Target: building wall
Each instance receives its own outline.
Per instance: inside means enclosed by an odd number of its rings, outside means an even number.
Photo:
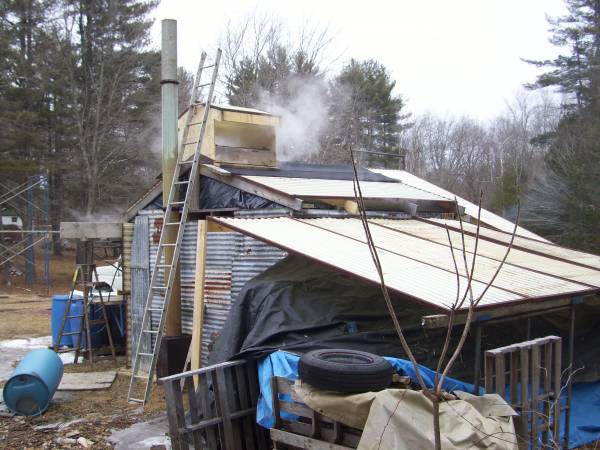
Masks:
[[[209,232],[207,238],[206,270],[205,275],[205,308],[202,344],[202,363],[206,362],[214,341],[218,336],[230,310],[231,305],[247,281],[265,270],[284,257],[287,253],[236,232]],[[141,322],[149,280],[146,283],[140,266],[133,270],[134,262],[147,261],[148,269],[146,273],[150,276],[156,255],[162,217],[162,210],[145,210],[140,212],[136,218],[132,251],[132,293],[131,320],[133,332],[128,341],[135,343]],[[182,248],[180,254],[182,317],[182,330],[184,334],[191,334],[192,328],[198,221],[189,221],[185,226]],[[140,242],[134,238],[142,231],[147,234],[146,242]],[[158,326],[159,315],[155,314],[152,319],[153,329]],[[147,251],[147,259],[138,253]],[[163,275],[164,270],[160,269],[159,276]],[[161,300],[156,297],[155,305]]]

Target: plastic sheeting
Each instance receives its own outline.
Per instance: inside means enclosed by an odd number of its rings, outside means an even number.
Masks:
[[[600,382],[593,383],[573,383],[573,390],[571,425],[571,430],[569,436],[569,448],[575,448],[600,440]],[[271,376],[279,376],[295,380],[298,379],[298,366],[299,356],[285,351],[277,351],[261,359],[258,365],[258,376],[260,387],[260,394],[257,406],[257,424],[270,429],[274,424],[274,419],[272,405],[272,393],[270,383]],[[413,367],[410,361],[398,358],[385,357],[393,366],[398,374],[410,377],[413,383],[417,383]],[[446,378],[443,388],[449,392],[458,391],[473,392],[473,385],[453,378]],[[420,364],[421,373],[428,387],[432,387],[435,372]],[[564,435],[564,410],[563,414],[561,430],[561,441]],[[294,417],[285,417],[292,420]]]
[[[272,405],[272,392],[270,384],[270,379],[274,376],[278,376],[296,380],[298,377],[298,363],[300,356],[284,351],[277,351],[260,360],[258,367],[260,388],[260,394],[257,406],[257,423],[263,427],[270,428],[274,426],[274,419]],[[405,376],[409,376],[414,383],[417,382],[414,372],[414,368],[410,362],[401,358],[386,357],[399,375]],[[451,378],[447,378],[444,383],[443,387],[445,391],[452,392],[456,390],[472,393],[474,388],[472,384],[467,383]],[[428,387],[432,387],[435,372],[425,366],[419,365],[419,368]]]
[[[379,289],[311,263],[299,256],[289,256],[248,282],[239,294],[208,362],[212,364],[239,357],[264,355],[279,349],[297,350],[302,352],[318,348],[344,348],[361,350],[383,355],[404,355]],[[430,352],[427,346],[420,347],[416,344],[425,337],[419,323],[424,310],[394,298],[395,310],[410,342],[415,344],[415,352],[423,358]]]
[[[283,208],[283,206],[263,198],[228,185],[207,177],[200,177],[199,202],[198,209],[224,209],[228,208],[243,209]]]

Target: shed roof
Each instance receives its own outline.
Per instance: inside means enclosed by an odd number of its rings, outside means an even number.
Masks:
[[[478,218],[479,206],[440,187],[408,172],[403,170],[371,169],[371,171],[397,180],[446,198],[452,199],[456,198],[459,205],[465,208],[465,213],[474,218]],[[512,233],[514,227],[514,223],[488,210],[482,208],[480,218],[481,222],[498,230]],[[518,235],[547,242],[547,240],[520,226],[516,229]]]
[[[250,175],[243,178],[264,186],[296,197],[308,199],[354,199],[353,181],[349,180],[342,180],[286,177],[275,177]],[[360,185],[364,199],[396,199],[417,200],[449,202],[449,198],[445,197],[399,182],[361,181]]]
[[[457,290],[457,277],[443,224],[418,220],[371,220],[371,230],[383,266],[386,283],[391,290],[439,310],[447,310],[455,298]],[[291,252],[300,254],[353,276],[378,284],[379,279],[371,258],[360,219],[321,218],[315,219],[280,217],[276,218],[209,218],[216,222]],[[585,267],[555,257],[560,248],[555,246],[554,254],[537,254],[521,248],[514,249],[491,287],[484,295],[479,307],[483,308],[507,304],[594,293],[600,291],[600,269]],[[487,236],[480,241],[472,289],[475,296],[480,295],[498,266],[508,245],[490,240]],[[465,244],[469,266],[473,256],[474,237],[466,235]],[[459,265],[460,292],[462,296],[467,286],[465,269]],[[451,238],[455,249],[461,249],[460,233],[451,230]],[[462,259],[462,253],[455,256]]]

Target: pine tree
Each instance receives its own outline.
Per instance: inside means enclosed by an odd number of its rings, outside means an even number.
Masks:
[[[76,155],[82,177],[81,182],[84,187],[81,205],[86,214],[90,214],[127,200],[133,187],[147,176],[145,168],[152,156],[147,139],[156,132],[157,123],[150,116],[158,113],[159,95],[159,54],[148,49],[152,21],[147,17],[156,5],[157,1],[120,0],[69,0],[64,3],[68,25],[62,33],[62,47],[64,70],[68,77],[68,95],[71,100],[76,137]],[[74,34],[68,32],[71,25]]]
[[[546,67],[552,69],[539,76],[532,88],[555,87],[568,96],[563,108],[563,116],[555,132],[544,137],[551,144],[546,158],[547,174],[537,185],[529,203],[527,219],[533,228],[564,244],[600,253],[600,174],[597,169],[600,160],[600,1],[584,0],[566,0],[569,15],[551,21],[553,34],[552,43],[569,48],[569,53],[550,61],[534,61],[538,67]]]
[[[382,158],[369,152],[398,153],[398,134],[401,128],[403,102],[400,96],[396,96],[393,92],[395,84],[385,66],[373,60],[369,60],[360,62],[352,59],[332,82],[330,88],[329,128],[323,144],[324,148],[321,159],[330,161],[349,162],[348,145],[352,146],[354,150],[367,152],[357,154],[361,160],[371,164],[382,164],[398,167],[398,158]]]

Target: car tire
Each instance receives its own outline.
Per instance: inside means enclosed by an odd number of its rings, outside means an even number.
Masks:
[[[299,376],[302,381],[316,388],[344,393],[356,393],[382,390],[390,386],[394,369],[388,361],[377,355],[366,352],[342,349],[323,349],[308,352],[301,357],[299,363]]]

